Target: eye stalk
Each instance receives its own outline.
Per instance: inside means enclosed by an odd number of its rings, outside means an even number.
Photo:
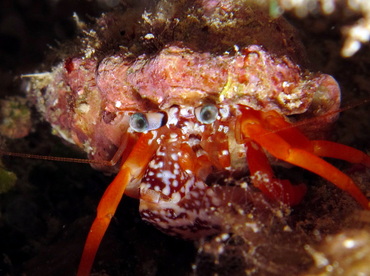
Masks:
[[[133,114],[132,114],[130,118],[130,126],[134,131],[139,132],[144,132],[160,128],[162,126],[165,124],[165,116],[163,113],[159,112],[152,112],[144,113],[138,112]]]
[[[212,104],[206,104],[202,106],[195,109],[195,114],[198,121],[204,124],[210,124],[214,122],[217,118],[218,114],[218,109],[216,105]]]

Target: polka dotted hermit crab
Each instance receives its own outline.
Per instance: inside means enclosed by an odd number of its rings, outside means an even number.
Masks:
[[[106,190],[99,204],[96,218],[92,226],[86,242],[78,275],[89,275],[98,247],[123,194],[140,199],[140,212],[143,219],[155,225],[166,233],[187,238],[195,238],[216,233],[223,229],[220,218],[212,214],[214,209],[233,201],[230,197],[226,200],[219,192],[220,185],[211,182],[216,178],[224,178],[235,175],[250,175],[250,184],[258,188],[268,198],[292,205],[299,204],[305,193],[307,186],[291,184],[289,180],[275,179],[269,160],[277,159],[314,172],[348,193],[364,208],[370,209],[369,201],[349,177],[321,158],[330,157],[370,166],[370,157],[360,151],[347,146],[323,140],[310,140],[302,132],[292,125],[284,114],[294,113],[297,109],[306,109],[321,92],[330,93],[329,105],[322,107],[327,119],[335,116],[339,94],[338,86],[333,78],[327,75],[315,74],[304,75],[289,59],[270,56],[262,47],[253,45],[242,49],[233,56],[214,56],[175,46],[166,47],[158,54],[148,60],[140,59],[132,63],[127,63],[119,56],[110,57],[97,63],[96,59],[80,59],[66,60],[53,81],[68,83],[68,87],[54,99],[50,93],[43,96],[52,103],[45,111],[50,120],[57,119],[59,124],[72,130],[71,140],[80,145],[87,128],[94,126],[95,136],[118,137],[117,145],[121,150],[122,159],[118,174]],[[111,100],[112,95],[106,95],[106,110],[114,110],[114,118],[106,113],[89,122],[91,112],[98,112],[88,107],[99,98],[93,93],[83,95],[85,82],[74,83],[75,75],[91,80],[94,75],[93,84],[95,91],[103,94],[105,89],[124,88],[128,91]],[[55,110],[70,103],[77,113],[61,113],[55,118]],[[142,98],[137,107],[135,100],[138,96]],[[301,102],[300,98],[308,98],[312,101]],[[156,93],[148,92],[149,85]],[[89,70],[97,66],[97,73]],[[201,91],[207,86],[207,93]],[[244,186],[244,193],[250,188]]]
[[[104,57],[96,55],[74,56],[67,58],[51,72],[35,76],[31,82],[30,93],[44,117],[63,138],[85,149],[92,160],[121,160],[116,177],[106,190],[97,208],[97,214],[89,232],[78,271],[78,276],[89,275],[95,255],[123,194],[139,199],[141,217],[168,234],[193,239],[222,232],[223,228],[222,219],[214,212],[218,208],[242,199],[249,189],[259,189],[268,200],[279,201],[291,206],[301,203],[306,191],[306,186],[293,184],[287,179],[279,179],[274,176],[272,165],[289,163],[317,174],[348,193],[365,209],[370,209],[370,202],[351,178],[327,162],[322,157],[329,157],[370,166],[370,157],[361,151],[338,143],[307,138],[323,131],[327,125],[335,119],[340,102],[340,90],[335,80],[328,75],[303,71],[288,56],[268,52],[265,47],[252,44],[235,48],[234,54],[202,51],[181,42],[171,42],[151,54],[142,53],[134,58],[122,50]],[[238,194],[228,194],[228,178],[249,179],[238,186]],[[296,127],[297,114],[310,119],[307,124]]]

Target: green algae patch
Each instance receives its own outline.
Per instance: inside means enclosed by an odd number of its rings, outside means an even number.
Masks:
[[[7,170],[2,167],[0,167],[0,194],[4,194],[8,192],[14,186],[17,179],[17,176],[12,172]]]

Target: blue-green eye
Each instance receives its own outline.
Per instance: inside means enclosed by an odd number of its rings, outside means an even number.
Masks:
[[[195,109],[195,114],[199,122],[203,123],[204,124],[210,124],[214,122],[217,118],[218,114],[218,108],[213,104],[206,104],[201,107],[199,107]]]
[[[138,112],[139,113],[134,113],[130,118],[130,126],[134,131],[139,132],[144,132],[148,130],[149,128],[149,124],[146,115]]]
[[[166,121],[165,116],[163,113],[159,112],[149,112],[144,114],[144,113],[137,112],[130,116],[130,126],[134,131],[139,132],[143,132],[152,130],[157,129],[164,125]]]

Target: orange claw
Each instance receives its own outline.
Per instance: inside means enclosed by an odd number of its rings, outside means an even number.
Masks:
[[[326,141],[313,141],[305,140],[297,129],[292,128],[288,130],[279,131],[278,128],[273,129],[270,122],[265,121],[263,116],[267,116],[261,112],[252,110],[243,110],[243,115],[241,121],[241,130],[244,136],[257,143],[272,155],[277,158],[308,170],[326,179],[334,184],[341,189],[348,192],[352,197],[356,199],[361,206],[366,209],[370,209],[370,202],[356,185],[351,178],[330,164],[316,155],[328,157],[332,157],[362,164],[369,166],[369,156],[355,149],[339,144]],[[274,111],[269,111],[267,114],[271,114],[278,122],[280,128],[284,118]],[[295,140],[294,133],[298,133],[297,140]]]
[[[247,159],[251,177],[253,185],[258,188],[262,191],[264,195],[271,199],[277,199],[286,204],[292,206],[300,203],[307,190],[306,186],[303,184],[296,185],[292,185],[289,180],[281,180],[274,178],[273,172],[268,160],[265,154],[260,147],[256,144],[252,142],[246,142],[247,154]]]
[[[158,143],[153,139],[153,132],[150,133],[142,134],[138,141],[137,141],[128,157],[121,167],[119,172],[115,178],[110,184],[106,190],[97,208],[97,215],[90,229],[84,248],[77,274],[77,276],[89,276],[97,250],[114,214],[119,203],[125,191],[128,184],[137,178],[141,177],[148,163],[158,147]]]

